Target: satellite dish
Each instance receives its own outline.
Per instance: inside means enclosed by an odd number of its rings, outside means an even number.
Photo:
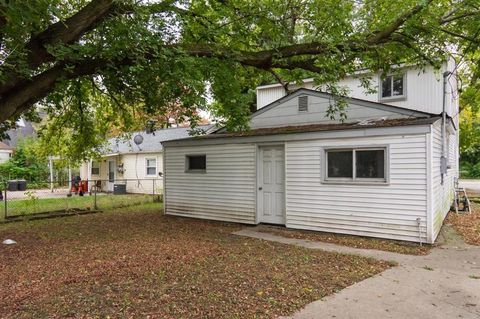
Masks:
[[[137,146],[141,144],[142,144],[144,139],[142,135],[138,134],[134,137],[133,141],[134,139],[134,142]]]

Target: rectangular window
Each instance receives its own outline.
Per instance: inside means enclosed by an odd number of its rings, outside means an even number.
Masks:
[[[384,150],[359,150],[355,152],[356,154],[356,178],[385,178],[385,170],[384,166],[385,161],[384,156]]]
[[[385,182],[386,180],[386,148],[377,149],[379,148],[371,149],[367,148],[363,149],[358,149],[350,149],[328,150],[326,152],[326,180],[366,181]]]
[[[157,174],[157,169],[156,158],[147,158],[146,161],[146,175],[149,176],[156,176]]]
[[[328,177],[341,178],[353,178],[353,166],[352,161],[353,155],[353,151],[328,151]]]
[[[405,89],[404,80],[405,76],[402,74],[395,75],[388,75],[381,79],[381,95],[380,95],[382,99],[399,98],[405,97],[405,92],[404,87]]]
[[[91,174],[94,175],[99,175],[100,171],[100,162],[94,161],[92,161],[91,166]]]
[[[205,172],[206,170],[206,155],[187,155],[186,158],[186,171],[191,172]]]

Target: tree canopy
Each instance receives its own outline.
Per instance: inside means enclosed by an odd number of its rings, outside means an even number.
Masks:
[[[138,114],[159,114],[170,112],[172,105],[181,105],[183,116],[195,118],[197,109],[208,110],[230,130],[245,128],[257,85],[275,80],[283,84],[313,76],[318,84],[328,84],[331,92],[338,92],[336,81],[358,69],[387,70],[390,66],[404,63],[439,66],[450,55],[462,60],[468,55],[470,68],[469,79],[474,87],[480,73],[479,62],[480,5],[477,0],[409,0],[401,1],[379,0],[189,0],[22,0],[0,2],[0,126],[4,130],[12,126],[18,117],[34,118],[37,105],[42,105],[52,120],[49,134],[55,137],[54,128],[61,128],[66,136],[76,137],[75,152],[82,155],[114,126],[120,129],[130,126]]]

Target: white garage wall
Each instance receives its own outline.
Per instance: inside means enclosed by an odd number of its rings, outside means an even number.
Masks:
[[[444,220],[449,211],[454,198],[454,181],[458,171],[456,155],[458,151],[457,144],[457,135],[450,135],[448,139],[448,163],[450,167],[445,175],[443,184],[442,185],[441,167],[442,145],[441,121],[438,121],[432,125],[432,175],[433,183],[432,187],[433,191],[433,233],[435,237],[438,235]],[[446,135],[449,135],[448,130]]]
[[[413,135],[326,140],[294,141],[286,143],[286,227],[293,228],[341,233],[413,241],[419,241],[419,235],[424,243],[427,239],[426,135]],[[324,147],[345,147],[354,145],[382,146],[389,145],[390,180],[388,185],[334,184],[322,183],[322,171],[324,167],[322,152]],[[419,229],[416,218],[421,220]]]
[[[166,214],[207,219],[255,224],[255,203],[256,191],[255,164],[256,148],[255,144],[227,144],[225,145],[170,147],[165,147],[165,177],[166,201],[165,210]],[[207,159],[207,166],[206,173],[185,173],[185,156],[192,154],[205,154]]]

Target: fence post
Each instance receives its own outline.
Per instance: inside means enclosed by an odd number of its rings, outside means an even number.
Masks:
[[[152,179],[152,199],[154,203],[155,201],[155,179]]]
[[[98,209],[97,204],[97,188],[95,184],[94,191],[94,210],[97,210]]]
[[[4,219],[8,218],[7,217],[8,204],[7,203],[7,191],[8,193],[7,188],[7,182],[5,182],[4,185],[5,192],[4,201]]]

